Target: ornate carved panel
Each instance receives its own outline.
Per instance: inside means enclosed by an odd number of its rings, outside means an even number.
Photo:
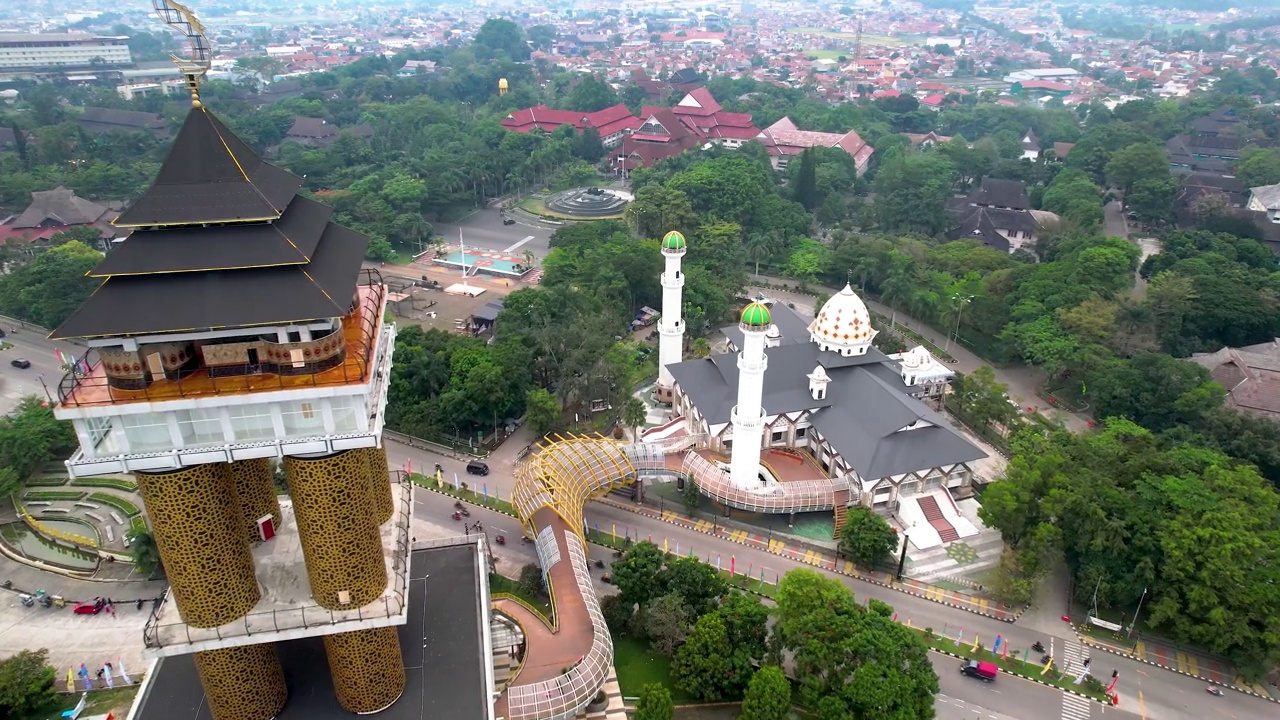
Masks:
[[[272,515],[274,525],[278,528],[283,519],[277,496],[275,492],[274,479],[270,462],[266,458],[239,461],[223,465],[223,470],[229,481],[237,501],[241,516],[241,524],[248,542],[255,544],[262,541],[257,520],[267,515]]]
[[[367,457],[372,505],[375,523],[381,525],[391,518],[395,507],[391,486],[385,447],[377,447],[363,450]]]
[[[315,458],[286,457],[285,467],[313,597],[320,606],[336,610],[363,606],[380,596],[387,586],[387,574],[379,529],[374,519],[369,487],[367,454],[358,449]],[[342,593],[348,595],[342,603]]]
[[[214,720],[270,720],[278,714],[286,702],[287,692],[284,675],[273,643],[196,652],[194,657],[201,682]]]
[[[387,627],[325,636],[324,643],[337,699],[344,708],[353,713],[366,714],[382,710],[393,704],[404,690],[405,674],[396,627]]]
[[[180,613],[186,622],[197,627],[215,627],[242,617],[259,601],[260,594],[253,563],[242,527],[240,511],[230,482],[219,464],[203,464],[163,473],[136,473],[139,489],[149,515],[157,546]]]

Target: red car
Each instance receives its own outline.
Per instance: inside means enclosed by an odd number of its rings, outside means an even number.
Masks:
[[[103,611],[106,605],[106,601],[100,597],[90,601],[78,603],[74,606],[74,613],[79,614],[96,615]]]

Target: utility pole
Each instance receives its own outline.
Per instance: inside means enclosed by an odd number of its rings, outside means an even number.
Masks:
[[[1131,637],[1138,621],[1143,602],[1147,593],[1148,588],[1144,587],[1144,590],[1140,599],[1133,619],[1128,629],[1127,637]]]
[[[907,545],[910,538],[904,535],[902,548],[896,575],[897,580],[901,583],[903,576],[906,557]]]

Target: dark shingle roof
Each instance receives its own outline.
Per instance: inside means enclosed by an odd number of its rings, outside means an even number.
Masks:
[[[987,455],[952,428],[948,420],[908,394],[909,388],[900,380],[897,363],[872,348],[863,358],[846,358],[820,351],[815,343],[801,342],[767,349],[768,367],[765,374],[762,403],[768,415],[809,410],[812,424],[842,457],[866,480],[979,459]],[[736,398],[738,375],[735,355],[725,354],[667,366],[677,383],[709,425],[729,423]],[[821,362],[831,379],[826,400],[814,400],[809,392],[807,375]],[[775,305],[772,313],[775,324],[786,314],[796,315],[790,308]],[[923,422],[921,427],[903,429]]]
[[[193,108],[178,135],[153,185],[113,223],[119,227],[137,227],[272,220],[277,219],[302,185],[301,179],[263,161],[211,113],[203,108]]]
[[[1031,207],[1024,182],[997,178],[983,178],[980,187],[972,193],[969,198],[970,204],[994,206],[1018,209],[1027,209]]]

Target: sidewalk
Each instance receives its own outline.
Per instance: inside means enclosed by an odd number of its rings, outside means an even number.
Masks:
[[[1016,367],[1001,367],[988,362],[958,343],[953,342],[947,351],[956,359],[953,368],[968,375],[983,365],[991,366],[998,381],[1008,386],[1009,396],[1022,407],[1036,406],[1040,413],[1051,420],[1061,420],[1071,432],[1082,432],[1088,428],[1089,417],[1051,407],[1037,396],[1036,389],[1046,380],[1040,368],[1022,366]],[[783,284],[794,287],[797,281],[763,275],[748,275],[750,279],[775,287],[761,287],[769,296],[812,308],[817,300],[813,296],[776,289]],[[898,323],[923,336],[939,347],[947,347],[948,343],[942,333],[898,310],[896,314]],[[862,297],[869,310],[888,319],[895,313],[892,309],[876,301]],[[838,289],[813,284],[814,291],[823,294],[836,294]],[[755,289],[749,285],[748,293]]]
[[[1280,703],[1280,688],[1263,683],[1248,683],[1225,661],[1194,652],[1181,650],[1148,637],[1134,641],[1105,639],[1086,634],[1076,627],[1077,636],[1084,645],[1107,652],[1128,657],[1148,664],[1224,686],[1231,686],[1240,691]]]
[[[852,562],[840,559],[831,553],[821,551],[739,529],[732,529],[707,520],[692,520],[674,511],[661,511],[605,496],[594,500],[596,502],[722,539],[768,552],[775,555],[895,590],[952,607],[1006,622],[1016,622],[1023,608],[1014,608],[975,594],[967,594],[909,579],[897,581],[891,573],[881,571],[867,572],[856,568]]]

